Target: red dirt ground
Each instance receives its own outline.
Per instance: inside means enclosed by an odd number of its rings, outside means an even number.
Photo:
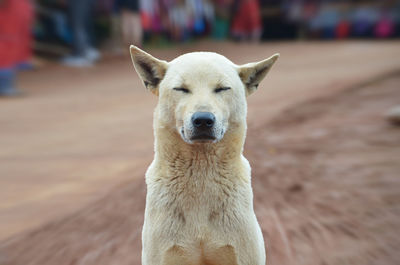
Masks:
[[[375,43],[303,44],[299,43],[249,47],[232,44],[217,44],[212,48],[241,64],[280,51],[284,56],[254,97],[249,99],[249,127],[245,154],[253,167],[253,184],[255,196],[255,209],[265,236],[269,264],[400,264],[400,257],[398,253],[400,224],[400,130],[386,123],[382,115],[391,107],[400,103],[400,75],[389,74],[400,68],[400,63],[394,54],[399,51],[398,43]],[[2,127],[0,158],[5,162],[0,168],[0,212],[1,236],[9,238],[0,243],[0,265],[35,264],[140,264],[140,235],[143,218],[145,189],[143,176],[145,168],[152,156],[151,127],[151,111],[155,101],[142,90],[128,92],[131,82],[126,62],[116,61],[101,65],[95,69],[80,72],[54,68],[46,77],[43,72],[24,76],[22,83],[34,87],[24,99],[1,101],[0,122],[6,125]],[[186,49],[166,55],[156,51],[160,58],[172,58]],[[201,44],[193,49],[205,49]],[[13,113],[12,119],[3,113]]]

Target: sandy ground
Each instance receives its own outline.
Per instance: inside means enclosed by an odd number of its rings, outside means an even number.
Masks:
[[[181,53],[193,50],[212,50],[223,54],[238,63],[259,60],[279,51],[282,56],[256,94],[249,98],[249,134],[245,152],[253,167],[256,212],[260,220],[268,247],[271,264],[378,264],[398,264],[400,260],[393,249],[398,243],[395,235],[399,228],[399,131],[385,123],[381,115],[392,105],[400,103],[400,78],[392,74],[400,69],[399,42],[342,42],[338,43],[280,43],[257,45],[247,45],[223,43],[201,43],[172,50],[155,50],[151,52],[162,59],[171,59]],[[152,112],[157,100],[142,88],[128,59],[113,59],[87,70],[71,70],[55,65],[36,72],[23,75],[20,84],[24,88],[25,98],[0,100],[0,240],[0,264],[140,264],[140,233],[143,216],[145,190],[143,176],[153,154],[151,126]]]

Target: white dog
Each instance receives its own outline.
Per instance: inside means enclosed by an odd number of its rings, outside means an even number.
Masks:
[[[253,93],[279,56],[278,54],[259,62],[238,66],[217,53],[203,52],[188,53],[168,62],[157,59],[132,45],[130,49],[134,66],[147,89],[160,97],[154,114],[155,157],[146,174],[147,194],[145,216],[142,238],[143,242],[142,265],[265,265],[265,248],[262,234],[253,209],[253,198],[249,163],[242,154],[246,131],[246,115],[247,111],[246,96]]]

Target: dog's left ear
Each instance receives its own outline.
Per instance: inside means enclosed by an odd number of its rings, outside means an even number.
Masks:
[[[272,66],[279,57],[279,54],[274,54],[274,55],[262,61],[253,63],[249,63],[244,65],[239,66],[239,75],[246,88],[246,95],[250,95],[257,89],[259,84],[264,78],[271,68]]]
[[[143,82],[146,88],[156,95],[159,93],[158,88],[159,84],[164,77],[168,66],[168,64],[166,61],[160,60],[147,53],[133,45],[131,45],[130,50],[132,61],[136,71]]]

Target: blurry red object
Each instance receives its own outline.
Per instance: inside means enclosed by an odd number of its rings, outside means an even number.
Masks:
[[[348,37],[350,33],[350,23],[346,21],[343,21],[339,22],[336,28],[336,38],[339,39],[344,39]]]
[[[149,14],[146,12],[142,11],[141,14],[141,22],[143,30],[147,31],[151,30],[152,24],[152,20],[150,14]]]
[[[33,20],[33,9],[30,0],[8,0],[0,6],[0,68],[14,68],[17,64],[29,61],[32,55],[32,51],[31,47],[32,41],[31,29]]]
[[[233,19],[232,28],[232,33],[240,35],[247,35],[257,31],[261,31],[261,23],[260,8],[259,4],[257,0],[243,0],[240,4],[237,12]]]

